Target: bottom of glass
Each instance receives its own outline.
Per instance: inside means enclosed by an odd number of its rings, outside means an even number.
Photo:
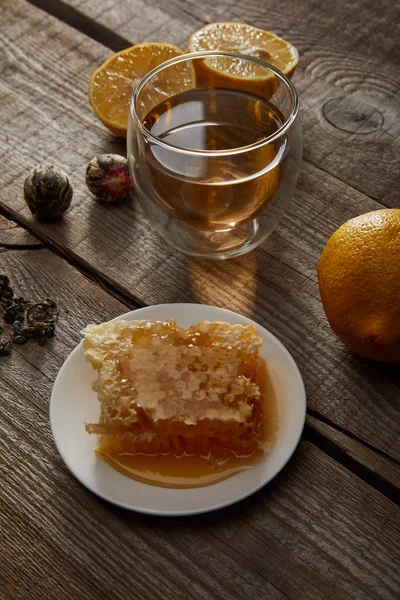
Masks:
[[[258,222],[255,220],[249,224],[249,231],[246,239],[236,239],[240,237],[231,232],[215,232],[211,234],[204,232],[196,232],[195,239],[191,240],[187,240],[185,245],[179,243],[179,239],[172,235],[168,235],[168,230],[161,231],[156,227],[162,238],[168,243],[183,254],[199,258],[203,258],[215,260],[225,260],[236,257],[249,252],[255,248],[266,239],[271,232],[261,235]],[[209,248],[200,249],[199,246],[206,245],[209,241]],[[219,247],[215,247],[219,243]]]

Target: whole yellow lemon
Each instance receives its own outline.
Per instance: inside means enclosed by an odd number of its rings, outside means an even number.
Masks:
[[[332,235],[322,253],[318,266],[318,280],[323,307],[331,327],[344,344],[351,350],[360,355],[377,361],[400,362],[400,209],[383,209],[361,215],[346,222]]]

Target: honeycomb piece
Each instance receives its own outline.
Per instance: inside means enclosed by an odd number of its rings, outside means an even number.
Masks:
[[[201,322],[186,329],[180,326],[174,321],[119,321],[85,327],[83,347],[86,357],[99,374],[93,386],[101,406],[99,423],[86,425],[87,432],[99,434],[98,450],[105,453],[116,452],[146,453],[205,454],[219,452],[252,453],[258,448],[263,414],[263,398],[257,375],[261,359],[259,353],[262,342],[254,327],[215,322]]]

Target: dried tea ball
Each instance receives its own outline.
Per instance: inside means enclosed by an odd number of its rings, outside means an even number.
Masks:
[[[86,172],[86,182],[89,189],[99,201],[112,202],[128,197],[129,193],[132,188],[132,182],[129,172],[127,159],[122,156],[115,154],[104,154],[95,157],[89,162]]]
[[[51,165],[39,165],[32,170],[25,180],[24,185],[24,195],[26,203],[34,216],[40,220],[45,221],[51,221],[59,218],[66,212],[70,205],[73,193],[73,190],[68,175],[61,168]]]

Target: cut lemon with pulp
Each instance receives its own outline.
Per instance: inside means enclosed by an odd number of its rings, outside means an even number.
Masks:
[[[105,126],[116,135],[126,138],[128,123],[129,110],[132,93],[137,84],[150,70],[171,58],[184,54],[181,49],[172,45],[153,42],[147,42],[139,44],[116,53],[108,59],[91,75],[89,85],[89,101],[95,113]],[[168,81],[164,85],[163,89],[158,90],[160,102],[167,97],[184,91],[193,87],[193,74],[184,72],[189,70],[185,62],[174,66],[169,73]],[[153,93],[151,101],[155,100]]]
[[[215,22],[207,25],[196,31],[189,37],[188,52],[197,52],[211,50],[220,50],[229,51],[251,56],[262,60],[277,68],[288,77],[292,76],[298,63],[299,56],[295,47],[285,40],[270,32],[243,23],[227,22]],[[210,57],[202,61],[196,61],[196,74],[199,83],[216,87],[229,87],[252,93],[263,93],[267,91],[271,93],[276,89],[278,82],[277,78],[272,72],[267,75],[265,68],[254,63],[228,57]]]

